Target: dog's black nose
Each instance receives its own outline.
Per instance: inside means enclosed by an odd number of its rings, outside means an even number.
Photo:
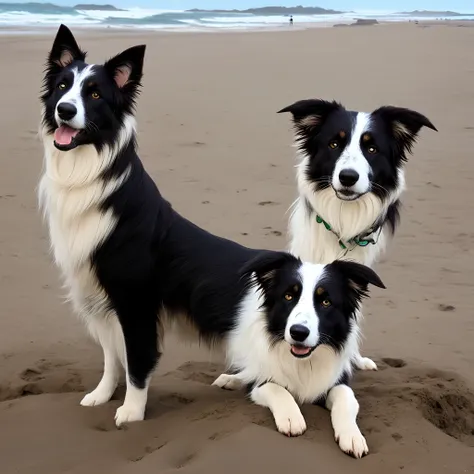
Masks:
[[[302,342],[307,339],[310,333],[309,329],[305,326],[299,324],[295,324],[290,327],[290,334],[294,341],[301,342]]]
[[[344,169],[340,172],[339,177],[339,179],[342,185],[348,187],[352,186],[357,182],[359,178],[359,174],[355,170],[348,168],[349,169]]]
[[[63,103],[58,104],[57,109],[58,114],[61,119],[67,121],[72,119],[76,116],[77,112],[77,110],[76,106],[72,104],[67,102],[63,102]]]

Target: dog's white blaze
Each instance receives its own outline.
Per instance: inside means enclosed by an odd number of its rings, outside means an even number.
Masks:
[[[324,269],[321,265],[303,264],[299,271],[303,283],[301,294],[297,304],[289,316],[287,322],[285,333],[285,339],[290,345],[294,342],[290,334],[290,329],[292,325],[298,324],[307,327],[310,332],[304,344],[308,346],[314,347],[317,343],[319,339],[319,319],[314,306],[314,292],[318,283],[323,277]]]
[[[288,391],[300,402],[311,402],[334,386],[344,371],[351,373],[351,359],[358,346],[357,342],[358,330],[355,322],[342,352],[336,353],[330,346],[322,345],[315,349],[311,356],[305,359],[298,359],[291,354],[288,342],[282,341],[272,345],[270,339],[267,328],[267,322],[264,310],[260,309],[262,303],[260,292],[250,291],[244,298],[241,304],[236,328],[231,332],[228,338],[227,353],[229,365],[246,368],[237,375],[245,383],[250,383],[256,381],[257,385],[270,380],[283,387],[287,387]],[[303,287],[307,286],[313,289],[323,272],[323,265],[304,263],[301,272],[303,278]]]
[[[70,126],[76,129],[82,129],[86,127],[87,122],[85,108],[82,94],[82,90],[84,83],[93,73],[94,65],[90,65],[79,71],[77,67],[72,70],[74,76],[74,80],[71,87],[58,102],[56,106],[55,115],[56,122],[60,124],[60,120],[57,109],[59,104],[66,103],[70,103],[76,106],[77,112],[74,118],[67,122]]]
[[[369,131],[371,122],[370,114],[359,112],[356,117],[356,120],[352,132],[351,139],[341,154],[336,164],[332,178],[332,184],[335,189],[339,191],[344,188],[339,179],[339,175],[342,170],[348,169],[355,170],[359,175],[359,180],[349,189],[357,194],[364,194],[370,190],[370,180],[371,168],[363,153],[360,145],[360,141],[363,134]]]
[[[115,313],[109,308],[107,295],[98,283],[95,273],[90,264],[90,258],[95,249],[108,237],[115,227],[118,219],[111,210],[103,211],[101,206],[105,199],[121,186],[130,174],[128,169],[117,179],[104,181],[101,177],[101,173],[110,166],[118,152],[131,138],[135,129],[135,119],[131,116],[127,116],[114,147],[105,147],[99,155],[93,145],[85,145],[66,152],[60,151],[54,146],[54,137],[42,128],[41,133],[44,145],[44,171],[39,186],[39,201],[48,225],[51,244],[55,260],[63,275],[69,298],[76,313],[83,318],[90,333],[103,346],[104,356],[104,375],[97,388],[82,401],[83,405],[93,405],[106,402],[115,389],[119,364],[126,366],[124,339],[121,327]]]

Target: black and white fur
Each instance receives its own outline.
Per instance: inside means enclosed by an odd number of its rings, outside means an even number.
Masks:
[[[368,453],[367,443],[356,423],[359,406],[354,394],[348,383],[352,373],[352,359],[358,347],[359,330],[356,315],[361,299],[368,294],[368,283],[384,288],[380,279],[370,268],[351,261],[336,261],[326,265],[305,263],[288,253],[281,252],[261,255],[247,265],[243,273],[249,291],[242,300],[238,317],[234,328],[227,337],[227,355],[229,366],[237,373],[221,375],[213,384],[222,388],[233,390],[246,386],[251,399],[257,404],[271,409],[278,431],[289,436],[298,436],[306,431],[306,424],[299,407],[303,403],[321,404],[329,409],[336,441],[344,452],[358,458]]]
[[[104,355],[104,374],[96,389],[85,396],[81,404],[87,407],[108,402],[116,389],[121,367],[125,368],[127,388],[124,404],[116,411],[116,423],[143,420],[150,377],[159,360],[164,326],[170,324],[186,331],[190,329],[208,342],[219,341],[234,327],[246,281],[241,279],[237,270],[261,253],[207,233],[176,213],[161,194],[137,157],[134,106],[141,80],[145,46],[138,46],[127,50],[102,65],[89,65],[69,29],[63,25],[59,30],[48,58],[42,98],[43,116],[41,131],[44,147],[44,171],[39,188],[39,197],[48,225],[55,260],[62,272],[74,309],[83,319],[94,338],[101,344]]]
[[[390,106],[383,106],[370,113],[350,111],[337,102],[315,99],[299,101],[279,111],[292,113],[299,158],[297,166],[297,183],[299,195],[293,206],[289,224],[290,243],[289,250],[303,260],[315,263],[328,263],[336,259],[349,258],[370,267],[380,258],[396,228],[399,218],[400,198],[405,188],[404,165],[422,127],[437,130],[428,118],[412,110]],[[354,361],[357,368],[365,370],[376,370],[377,366],[371,359],[364,357],[357,351]],[[371,239],[375,242],[363,247],[351,242],[357,236]],[[324,225],[316,221],[317,214],[330,225],[333,232],[327,230]],[[341,248],[340,240],[345,244],[346,249]]]
[[[126,396],[115,417],[116,425],[144,419],[150,378],[160,358],[164,326],[176,326],[185,337],[190,332],[208,343],[222,343],[227,354],[230,367],[241,372],[241,380],[250,385],[252,400],[272,409],[279,430],[289,434],[298,434],[304,430],[304,423],[293,396],[300,402],[320,400],[326,396],[341,449],[358,457],[366,453],[366,443],[356,425],[357,404],[351,390],[344,384],[351,371],[350,362],[357,338],[358,328],[354,314],[370,283],[383,286],[376,274],[368,268],[352,262],[336,262],[326,265],[304,263],[287,253],[250,249],[202,230],[178,214],[161,195],[137,157],[134,106],[140,85],[145,46],[130,48],[102,65],[88,65],[69,28],[61,25],[48,58],[42,98],[43,118],[41,127],[45,165],[39,188],[39,197],[48,225],[55,260],[63,275],[74,308],[103,349],[104,371],[98,386],[80,401],[85,407],[103,404],[113,396],[122,367],[126,374]]]

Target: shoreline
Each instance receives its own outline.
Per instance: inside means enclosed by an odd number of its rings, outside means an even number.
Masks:
[[[139,27],[131,26],[113,26],[109,25],[99,26],[76,25],[72,24],[68,25],[76,30],[81,31],[87,30],[94,34],[115,33],[144,35],[149,34],[225,34],[232,33],[291,32],[304,31],[314,29],[341,28],[355,28],[396,27],[411,25],[415,27],[449,26],[454,27],[474,27],[474,20],[428,20],[418,20],[416,24],[414,20],[379,21],[375,24],[357,24],[353,22],[310,22],[298,23],[291,26],[284,24],[277,26],[259,27],[225,28],[182,26],[157,27],[149,25]],[[0,26],[0,36],[21,36],[48,35],[58,30],[59,22],[57,26],[50,25],[34,26],[27,25],[17,26]]]

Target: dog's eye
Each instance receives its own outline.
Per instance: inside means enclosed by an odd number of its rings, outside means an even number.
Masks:
[[[368,152],[371,154],[373,154],[377,153],[377,148],[374,146],[369,146],[368,148]]]
[[[61,82],[60,84],[59,82],[58,89],[62,90],[66,89],[67,85],[63,82]]]
[[[321,305],[325,308],[329,308],[327,307],[331,306],[331,301],[328,299],[324,299],[321,303]]]
[[[333,150],[338,148],[339,144],[337,143],[339,142],[333,141],[329,143],[329,148],[333,149]]]
[[[91,97],[95,100],[99,99],[100,98],[100,94],[97,92],[95,91],[91,93]]]
[[[284,297],[286,301],[292,301],[293,299],[293,295],[289,293],[285,293]]]

